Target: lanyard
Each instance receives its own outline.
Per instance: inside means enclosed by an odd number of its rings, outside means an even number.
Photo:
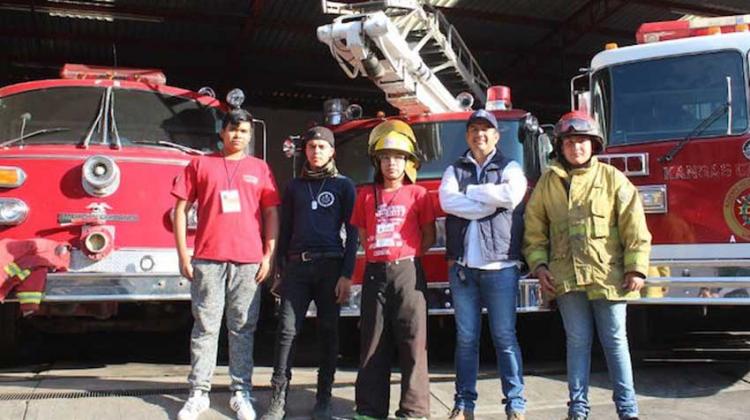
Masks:
[[[227,177],[227,189],[231,189],[233,181],[234,178],[237,173],[239,168],[241,165],[242,159],[238,160],[233,172],[231,176],[230,177],[229,170],[227,164],[227,160],[224,156],[223,161],[223,162],[225,170]]]
[[[387,203],[383,202],[382,204],[385,205],[386,208],[390,206],[397,197],[403,188],[403,186],[401,186],[395,191],[393,195]],[[373,185],[375,197],[375,208],[376,214],[378,209],[378,208],[381,203],[380,197],[378,193],[379,189],[378,190],[377,186]]]

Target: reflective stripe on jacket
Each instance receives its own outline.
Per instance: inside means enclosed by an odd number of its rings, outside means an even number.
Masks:
[[[556,295],[574,291],[586,291],[589,299],[604,299],[613,300],[634,299],[639,296],[639,292],[625,292],[622,287],[625,272],[636,272],[646,276],[648,270],[651,236],[648,230],[642,205],[637,190],[624,174],[612,166],[599,162],[593,157],[589,167],[573,169],[568,173],[560,163],[555,161],[539,180],[528,202],[525,214],[524,256],[532,271],[542,264],[547,265],[555,280]]]

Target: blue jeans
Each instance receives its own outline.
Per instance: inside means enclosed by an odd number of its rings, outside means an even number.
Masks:
[[[516,335],[516,306],[518,291],[519,272],[516,266],[500,270],[480,270],[453,264],[449,271],[449,280],[455,313],[456,333],[457,338],[455,352],[456,382],[455,407],[473,412],[478,394],[476,388],[479,360],[479,347],[481,328],[481,307],[487,307],[490,330],[497,357],[497,364],[502,385],[506,413],[515,412],[524,413],[526,402],[523,396],[524,384],[522,374],[522,358]]]
[[[609,378],[613,385],[613,398],[619,418],[623,419],[638,416],[638,409],[635,395],[633,376],[626,329],[626,301],[610,301],[602,299],[589,300],[585,292],[571,292],[557,297],[557,303],[563,322],[566,334],[568,389],[569,387],[569,415],[580,415],[587,416],[590,408],[588,399],[591,353],[594,325],[603,348],[608,368]]]

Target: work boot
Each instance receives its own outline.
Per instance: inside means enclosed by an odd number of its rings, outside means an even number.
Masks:
[[[588,419],[587,416],[582,415],[578,414],[574,414],[576,415],[569,415],[563,420],[586,420]]]
[[[466,409],[455,407],[451,412],[448,418],[450,420],[474,420],[474,415],[473,411],[469,410],[464,410]]]
[[[288,382],[283,384],[272,384],[272,392],[273,390],[272,398],[267,411],[261,418],[260,420],[283,420],[285,417],[285,409],[288,387]]]
[[[312,417],[313,420],[332,420],[332,412],[330,398],[325,398],[323,399],[319,399],[317,400],[313,410]]]

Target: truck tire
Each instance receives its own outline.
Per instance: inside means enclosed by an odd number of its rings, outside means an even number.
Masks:
[[[18,303],[4,303],[0,305],[0,363],[5,364],[14,362],[18,353],[19,341],[19,331],[18,327],[19,313],[19,308]]]

